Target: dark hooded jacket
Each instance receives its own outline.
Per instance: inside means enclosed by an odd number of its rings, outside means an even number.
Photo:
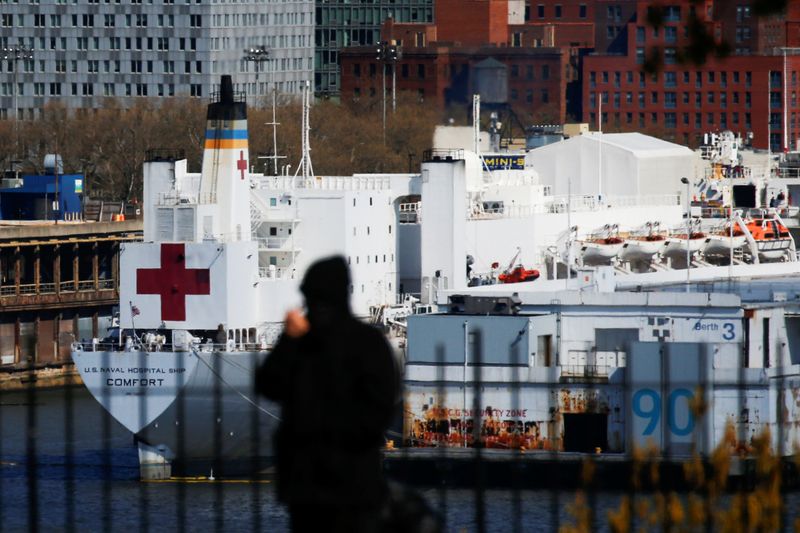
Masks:
[[[399,393],[398,374],[390,347],[380,331],[357,320],[350,311],[349,300],[350,283],[347,264],[340,256],[316,262],[309,268],[301,286],[306,301],[310,331],[300,339],[283,335],[258,371],[256,385],[258,392],[282,405],[282,420],[275,437],[279,499],[290,504],[357,505],[379,505],[384,490],[380,450],[384,442],[384,433],[391,420]]]

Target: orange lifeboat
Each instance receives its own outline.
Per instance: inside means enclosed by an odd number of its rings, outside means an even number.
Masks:
[[[747,229],[755,240],[758,252],[760,258],[766,260],[774,260],[782,258],[792,247],[793,241],[791,236],[787,227],[781,223],[778,219],[762,216],[750,219],[746,225]]]

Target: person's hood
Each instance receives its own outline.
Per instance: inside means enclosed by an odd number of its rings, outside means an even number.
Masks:
[[[340,256],[334,256],[317,261],[310,266],[305,275],[300,288],[306,300],[306,304],[310,311],[319,306],[329,307],[341,312],[350,312],[349,302],[350,282],[349,268],[344,258]]]

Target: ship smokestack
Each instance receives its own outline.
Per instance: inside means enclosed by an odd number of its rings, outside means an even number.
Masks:
[[[207,120],[199,198],[200,203],[217,204],[216,214],[204,215],[208,234],[228,241],[250,240],[249,198],[250,194],[247,107],[243,95],[235,93],[231,75],[222,75],[217,99],[208,105]]]
[[[234,103],[233,94],[233,88],[232,79],[230,75],[223,75],[221,79],[220,90],[220,96],[219,103],[229,105]]]

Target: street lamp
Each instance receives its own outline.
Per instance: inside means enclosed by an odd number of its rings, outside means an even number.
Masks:
[[[396,41],[382,41],[376,44],[376,60],[381,64],[382,72],[382,100],[384,145],[385,143],[386,117],[386,68],[387,64],[392,64],[392,111],[396,113],[396,62],[402,59],[402,51],[400,46],[396,44]]]
[[[258,92],[258,75],[264,64],[267,64],[268,69],[270,76],[269,84],[272,90],[272,122],[266,124],[272,126],[273,130],[273,155],[265,158],[273,160],[273,169],[274,175],[278,176],[278,159],[281,157],[277,155],[277,134],[276,109],[276,91],[273,74],[274,69],[269,67],[269,61],[271,61],[270,53],[265,46],[261,45],[244,50],[243,60],[247,62],[251,62],[255,64],[256,84],[256,92]]]
[[[690,292],[690,265],[691,267],[690,258],[691,254],[690,249],[691,225],[690,200],[690,182],[688,178],[682,177],[680,181],[686,185],[686,269],[687,273],[686,286],[686,292]]]
[[[258,75],[264,64],[270,60],[270,52],[263,46],[258,46],[244,50],[243,60],[247,62],[251,62],[255,64],[256,84],[256,94],[258,89]]]
[[[3,60],[14,62],[13,97],[14,115],[15,150],[13,159],[17,158],[19,145],[18,119],[18,70],[17,62],[24,60],[28,60],[33,59],[33,48],[20,44],[3,47]]]

